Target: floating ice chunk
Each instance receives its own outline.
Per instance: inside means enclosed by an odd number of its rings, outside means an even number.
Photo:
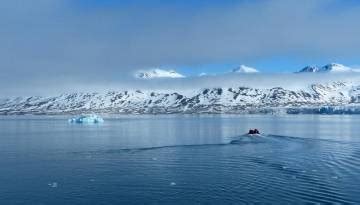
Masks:
[[[68,121],[71,123],[102,123],[104,121],[101,117],[94,114],[90,114],[92,115],[83,115],[69,119]]]
[[[53,183],[49,183],[48,186],[52,188],[57,188],[58,187],[58,183],[56,182],[51,182]]]
[[[171,182],[170,185],[171,186],[175,186],[177,184],[175,182]]]

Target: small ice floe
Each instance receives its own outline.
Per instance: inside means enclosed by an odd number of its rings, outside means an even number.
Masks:
[[[338,176],[333,176],[330,178],[334,179],[338,179]]]
[[[57,188],[58,187],[58,183],[56,182],[51,182],[53,183],[49,183],[48,186],[52,188]]]
[[[83,115],[72,118],[71,117],[68,121],[71,123],[80,123],[78,124],[87,123],[100,123],[104,122],[103,118],[101,118],[101,117],[94,114],[89,114],[91,115]]]
[[[155,157],[151,159],[154,161],[156,161],[158,159]]]
[[[170,185],[171,186],[175,186],[177,184],[175,182],[171,182]]]

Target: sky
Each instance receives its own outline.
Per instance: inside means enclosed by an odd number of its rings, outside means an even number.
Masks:
[[[66,91],[73,91],[86,87],[106,88],[107,85],[117,85],[120,90],[123,85],[133,82],[133,73],[137,70],[155,67],[172,68],[186,75],[197,75],[202,72],[211,73],[225,73],[242,63],[266,73],[283,73],[296,71],[307,65],[322,65],[332,62],[336,62],[359,68],[360,62],[358,54],[360,50],[360,2],[355,0],[239,0],[206,1],[166,0],[40,0],[33,1],[23,0],[3,0],[0,7],[0,96],[9,96],[56,93]]]

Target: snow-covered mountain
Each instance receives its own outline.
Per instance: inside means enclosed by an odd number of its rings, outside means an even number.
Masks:
[[[321,68],[317,66],[307,66],[303,68],[299,71],[297,73],[313,72],[319,72]]]
[[[327,72],[332,73],[349,72],[354,71],[352,68],[345,66],[341,64],[333,63],[331,63],[321,67],[315,66],[307,66],[300,70],[298,73],[311,72]]]
[[[156,80],[137,82],[144,85],[135,89],[112,90],[103,93],[93,92],[77,92],[52,96],[46,96],[42,97],[36,96],[0,99],[0,114],[6,115],[11,114],[52,114],[83,113],[96,112],[100,113],[123,114],[129,113],[138,114],[190,113],[299,113],[360,114],[360,74],[353,69],[339,64],[329,64],[322,67],[310,66],[304,68],[299,72],[319,72],[319,75],[275,74],[241,75],[234,75],[230,73],[222,75],[209,75],[205,78],[201,77],[186,78],[182,75],[174,71],[155,69],[138,72],[136,76],[143,79],[161,78],[184,78],[172,81]],[[249,73],[255,73],[255,69],[245,66],[239,67],[232,72]],[[329,74],[332,72],[339,72],[335,75]]]
[[[241,65],[237,67],[232,70],[233,73],[258,73],[259,71],[254,68],[243,65]]]
[[[271,87],[262,89],[243,86],[235,87],[221,87],[205,88],[186,93],[171,91],[153,91],[147,90],[125,91],[113,91],[105,93],[72,93],[49,97],[37,97],[15,98],[0,101],[0,114],[44,114],[85,113],[90,112],[123,114],[128,113],[142,114],[145,113],[153,114],[172,113],[279,113],[355,113],[360,114],[360,84],[339,81],[322,84],[311,84],[301,89],[287,89],[280,87]]]
[[[135,77],[141,79],[145,79],[162,78],[184,78],[185,76],[179,73],[174,70],[165,70],[157,68],[153,68],[155,69],[143,70],[138,71],[135,73]]]

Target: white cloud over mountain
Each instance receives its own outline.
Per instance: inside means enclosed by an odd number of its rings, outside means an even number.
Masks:
[[[155,69],[141,70],[137,71],[134,76],[137,78],[142,79],[146,79],[163,78],[184,78],[185,76],[179,73],[174,70],[166,70],[158,68],[153,68]]]

